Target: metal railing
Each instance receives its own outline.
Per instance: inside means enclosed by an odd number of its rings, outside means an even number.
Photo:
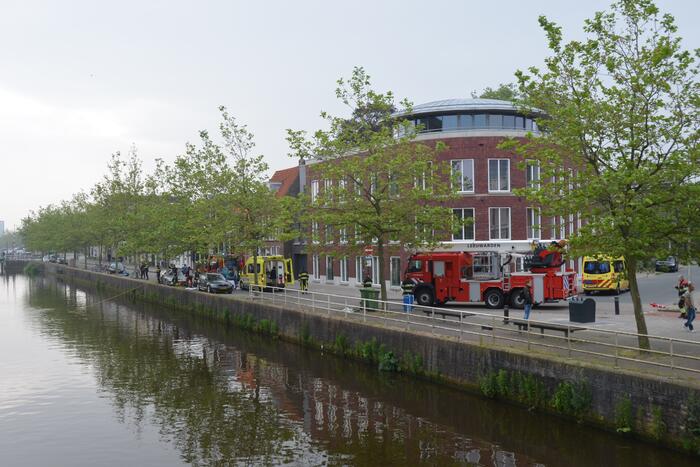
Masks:
[[[496,344],[531,351],[545,349],[545,353],[576,359],[580,361],[612,362],[617,369],[627,362],[635,367],[665,369],[664,376],[679,376],[683,371],[687,374],[700,374],[700,342],[672,337],[652,335],[642,335],[632,332],[587,327],[583,325],[557,323],[524,319],[479,312],[429,306],[409,305],[395,301],[386,301],[285,288],[249,285],[248,299],[270,301],[275,304],[297,307],[338,317],[378,323],[401,330],[421,330],[462,341],[470,340],[481,345]],[[639,349],[638,344],[639,337],[648,337],[651,349]],[[564,335],[553,334],[545,331],[559,332]]]

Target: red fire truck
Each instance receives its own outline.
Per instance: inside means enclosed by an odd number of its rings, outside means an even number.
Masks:
[[[521,308],[525,305],[520,297],[520,292],[528,280],[532,281],[533,299],[535,303],[552,302],[568,298],[576,294],[576,274],[573,270],[567,269],[561,255],[561,251],[541,249],[533,255],[525,257],[524,267],[517,268],[512,255],[502,255],[496,252],[428,252],[415,254],[410,257],[404,279],[415,282],[414,295],[417,304],[426,306],[443,304],[447,302],[484,302],[488,308],[502,308],[507,301],[512,307]]]

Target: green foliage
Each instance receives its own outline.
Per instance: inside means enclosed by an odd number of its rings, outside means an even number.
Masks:
[[[379,360],[380,351],[381,347],[377,341],[375,337],[370,340],[365,342],[361,341],[356,342],[355,349],[355,355],[361,359],[371,362],[378,362]]]
[[[386,259],[390,242],[397,241],[407,247],[429,248],[438,245],[440,237],[433,236],[433,231],[444,232],[452,221],[452,210],[445,205],[458,196],[449,181],[451,175],[449,164],[436,158],[445,148],[444,144],[428,145],[415,141],[417,128],[396,113],[412,109],[407,101],[397,103],[391,92],[379,93],[371,89],[370,78],[362,68],[355,68],[350,80],[339,79],[335,95],[350,109],[351,117],[337,117],[322,113],[328,125],[327,130],[319,130],[310,138],[302,131],[287,130],[291,156],[301,160],[314,159],[317,163],[309,166],[308,179],[319,183],[319,189],[312,188],[313,199],[305,199],[306,208],[299,218],[311,228],[311,241],[307,246],[310,251],[340,256],[360,254],[366,244],[375,244],[378,256]],[[379,261],[379,278],[382,299],[386,300],[384,261]]]
[[[591,407],[592,398],[591,393],[585,381],[570,382],[566,381],[559,384],[555,390],[551,400],[551,406],[557,411],[565,415],[568,415],[580,419],[584,417]]]
[[[423,374],[425,370],[423,363],[423,357],[417,354],[414,354],[409,351],[403,355],[400,365],[400,371],[413,374]]]
[[[622,433],[627,433],[631,431],[633,426],[632,407],[630,396],[625,396],[617,402],[615,408],[615,424],[617,432]]]
[[[333,351],[337,354],[341,356],[347,356],[350,352],[350,346],[347,338],[343,333],[336,335],[336,337],[333,346]]]
[[[515,192],[528,198],[528,202],[540,206],[544,218],[559,219],[580,216],[585,222],[570,240],[571,254],[577,256],[601,253],[626,257],[629,268],[632,296],[638,333],[648,334],[637,287],[636,264],[662,252],[691,257],[686,246],[699,244],[696,236],[700,222],[700,153],[697,148],[700,126],[700,82],[696,51],[684,50],[672,16],[660,13],[651,0],[617,0],[607,12],[601,12],[585,22],[583,39],[564,42],[561,28],[546,18],[540,17],[540,23],[548,39],[551,52],[543,69],[533,67],[517,73],[522,110],[536,117],[541,132],[522,140],[505,142],[501,148],[515,151],[529,164],[539,165],[541,183]],[[649,348],[648,339],[639,338],[640,347]]]
[[[380,351],[379,356],[378,367],[380,371],[394,372],[399,370],[399,362],[398,360],[392,351],[382,350],[384,351]]]
[[[302,325],[300,337],[303,344],[308,346],[313,345],[314,341],[313,337],[311,336],[310,331],[308,324],[309,323],[303,323]]]
[[[508,398],[519,402],[531,409],[546,407],[547,397],[547,392],[543,382],[533,375],[527,375],[517,372],[510,373],[501,368],[498,372],[491,372],[479,378],[479,386],[481,391],[486,397],[493,398]]]
[[[263,319],[256,324],[255,330],[260,333],[266,335],[274,337],[278,336],[278,330],[277,323],[274,321]]]
[[[518,98],[518,89],[516,85],[512,83],[505,84],[499,84],[497,88],[486,87],[481,93],[473,92],[471,94],[472,98],[477,98],[494,99],[508,101],[516,101]]]
[[[657,406],[652,406],[652,416],[650,425],[649,430],[652,437],[656,440],[661,440],[666,433],[667,427],[663,420],[661,408]]]
[[[686,408],[686,413],[683,425],[683,433],[684,437],[683,442],[684,447],[688,450],[694,451],[696,454],[700,454],[700,398],[697,397],[695,393],[692,393],[687,401]]]

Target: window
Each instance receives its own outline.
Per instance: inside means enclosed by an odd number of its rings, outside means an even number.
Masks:
[[[407,272],[411,273],[414,272],[421,272],[423,267],[423,261],[421,260],[412,260],[411,262],[410,260],[407,268]]]
[[[333,261],[333,257],[327,255],[326,260],[326,280],[334,280]]]
[[[324,179],[324,194],[325,202],[327,202],[331,200],[332,196],[332,191],[333,189],[331,180],[326,179],[325,181]]]
[[[502,115],[489,115],[489,128],[495,128],[499,129],[503,127],[503,119]]]
[[[482,114],[478,114],[473,116],[473,127],[479,129],[486,128],[486,121],[487,115]]]
[[[458,128],[458,116],[456,115],[446,115],[448,116],[443,116],[442,121],[442,129],[445,131],[454,130]]]
[[[508,129],[514,129],[515,127],[515,116],[511,115],[503,115],[503,128]]]
[[[312,277],[315,279],[320,279],[319,259],[319,255],[313,255],[312,260]]]
[[[317,180],[312,180],[311,183],[311,203],[315,202],[318,198],[319,190],[319,181]]]
[[[388,184],[389,193],[390,197],[394,197],[398,196],[399,192],[399,186],[397,180],[397,175],[390,173],[388,178],[389,186]]]
[[[515,119],[515,128],[520,130],[524,129],[524,117],[516,116]]]
[[[340,203],[344,203],[346,201],[347,197],[346,191],[347,187],[347,181],[344,179],[340,179],[338,183],[338,200]]]
[[[537,239],[541,239],[541,231],[540,227],[541,223],[541,217],[539,208],[526,208],[527,223],[526,221],[527,229],[527,238],[530,240]]]
[[[528,161],[526,168],[526,186],[529,188],[535,188],[539,187],[540,169],[539,162],[533,161]]]
[[[325,228],[325,240],[326,244],[332,244],[334,240],[333,235],[333,226],[326,223]]]
[[[442,124],[442,117],[440,116],[429,116],[424,118],[424,120],[426,123],[426,129],[429,131],[437,131],[442,130],[443,125]]]
[[[348,259],[345,255],[339,262],[340,266],[340,281],[343,282],[348,282]]]
[[[455,182],[457,191],[462,192],[474,192],[474,163],[473,159],[465,159],[461,160],[452,160],[451,163],[453,184]]]
[[[565,217],[561,216],[559,219],[560,237],[558,238],[562,239],[566,238],[566,221]]]
[[[314,221],[312,221],[311,228],[311,232],[312,242],[314,243],[318,243],[319,241],[319,227],[318,222]]]
[[[429,188],[428,182],[432,176],[433,172],[432,171],[433,164],[432,161],[428,161],[427,166],[427,170],[423,171],[421,178],[416,177],[415,180],[414,186],[423,190],[425,190]]]
[[[339,229],[339,242],[342,244],[347,244],[348,242],[347,234],[347,230],[344,226],[343,228]]]
[[[371,279],[373,284],[379,284],[379,260],[378,256],[373,256],[368,260],[363,256],[356,256],[356,277],[357,281],[361,283],[367,274]]]
[[[506,192],[510,190],[509,178],[509,159],[488,159],[489,175],[489,192]]]
[[[589,274],[606,274],[610,272],[610,261],[585,261],[584,264],[584,273]]]
[[[624,272],[625,268],[625,264],[623,260],[614,260],[613,265],[614,270],[617,274],[618,273]]]
[[[489,208],[489,222],[490,240],[506,240],[510,239],[510,208]]]
[[[453,209],[454,221],[454,226],[452,238],[454,240],[474,240],[474,225],[473,221],[474,217],[474,208],[459,208],[457,209]]]
[[[459,118],[459,127],[465,129],[469,129],[473,127],[474,126],[473,121],[473,116],[471,115],[460,115]]]
[[[390,285],[393,286],[401,286],[401,276],[400,261],[400,257],[392,256],[390,259],[390,276],[391,280]]]

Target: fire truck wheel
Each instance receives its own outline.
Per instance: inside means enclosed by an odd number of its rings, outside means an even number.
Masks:
[[[523,309],[524,307],[524,301],[521,296],[520,291],[521,293],[521,289],[514,289],[511,291],[510,298],[510,305],[512,308]]]
[[[501,291],[497,289],[490,289],[485,294],[484,298],[487,308],[494,309],[502,308],[504,304],[504,297]]]
[[[427,288],[424,288],[417,291],[415,295],[415,298],[418,305],[427,306],[432,306],[434,302],[434,298],[431,290]]]

